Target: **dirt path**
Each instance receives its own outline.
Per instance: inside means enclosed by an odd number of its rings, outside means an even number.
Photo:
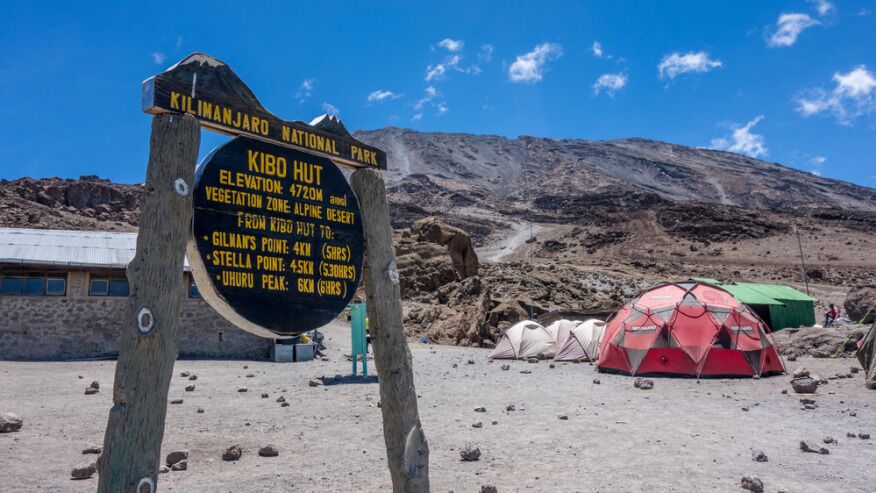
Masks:
[[[656,379],[653,391],[635,390],[630,377],[596,373],[590,365],[511,362],[509,371],[500,370],[501,362],[488,363],[485,350],[415,344],[412,348],[423,426],[430,442],[433,491],[476,492],[483,484],[495,484],[500,492],[738,491],[741,476],[753,473],[764,481],[767,491],[824,492],[872,492],[876,441],[846,438],[847,432],[876,434],[876,392],[864,391],[859,378],[832,380],[814,397],[819,408],[803,412],[797,395],[782,395],[789,377],[731,380]],[[182,390],[189,381],[175,375],[169,397],[185,400],[169,408],[164,452],[182,448],[190,450],[189,470],[160,476],[161,492],[389,491],[376,383],[353,383],[308,387],[310,378],[350,373],[350,364],[338,350],[329,350],[331,361],[300,364],[227,361],[177,361],[174,373],[187,370],[198,374],[194,393]],[[0,435],[0,492],[94,492],[97,480],[71,481],[68,474],[75,464],[95,458],[79,453],[86,444],[101,441],[110,404],[114,361],[63,363],[0,362],[0,410],[16,412],[26,420],[21,432]],[[802,360],[795,362],[823,375],[848,372],[854,360]],[[826,456],[799,451],[801,438],[818,442],[828,434],[840,440]],[[480,448],[482,455],[478,462],[459,462],[459,449],[468,442]],[[242,460],[233,463],[220,460],[224,448],[238,443],[246,450]],[[256,448],[271,442],[280,448],[279,458],[258,458]],[[101,382],[100,394],[85,397],[83,390],[93,379]],[[770,459],[765,464],[751,461],[752,450],[763,450]],[[274,400],[282,394],[292,405],[284,408]],[[346,335],[338,328],[330,331],[332,339]],[[486,413],[473,412],[478,405],[486,407]]]

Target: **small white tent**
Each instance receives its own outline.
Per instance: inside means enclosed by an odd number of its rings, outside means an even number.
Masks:
[[[579,321],[572,321],[564,319],[557,320],[545,327],[545,330],[550,333],[555,342],[555,346],[548,350],[542,352],[547,358],[553,358],[562,345],[567,339],[574,328],[582,323]]]
[[[557,341],[553,335],[537,322],[527,320],[519,322],[506,330],[498,344],[489,355],[489,359],[520,359],[532,357],[537,357],[541,354],[555,350]]]
[[[554,359],[556,361],[595,361],[598,357],[599,348],[605,329],[605,322],[594,319],[590,319],[580,324],[571,330],[567,338],[559,343],[559,348]]]

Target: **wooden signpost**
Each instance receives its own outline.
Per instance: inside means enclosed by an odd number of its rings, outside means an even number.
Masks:
[[[155,115],[136,257],[127,270],[131,287],[130,324],[122,334],[111,409],[99,465],[99,492],[156,492],[169,384],[178,350],[177,323],[181,295],[183,252],[187,251],[193,275],[206,301],[228,320],[243,329],[271,339],[299,334],[330,322],[349,302],[363,277],[363,258],[370,258],[365,288],[381,396],[387,457],[395,492],[428,492],[428,446],[419,419],[410,354],[401,321],[401,303],[384,183],[375,170],[386,169],[386,153],[352,138],[338,118],[326,116],[310,124],[283,120],[266,111],[249,89],[225,63],[198,52],[143,83],[142,110]],[[212,152],[193,174],[199,139],[198,126],[236,136]],[[353,174],[354,193],[336,164],[358,168]]]

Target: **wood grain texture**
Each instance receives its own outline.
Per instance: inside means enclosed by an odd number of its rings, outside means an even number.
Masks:
[[[152,478],[157,486],[161,447],[164,432],[168,389],[178,351],[178,315],[183,296],[183,259],[192,213],[191,192],[185,198],[176,193],[174,183],[179,178],[183,179],[191,191],[200,138],[198,121],[190,115],[167,114],[154,117],[153,121],[146,181],[135,257],[128,266],[127,273],[130,286],[128,322],[120,335],[120,350],[116,368],[113,392],[113,405],[110,411],[99,466],[98,493],[133,492],[143,477]],[[144,335],[138,330],[137,315],[143,307],[148,307],[154,315],[154,328]]]
[[[417,397],[413,376],[411,354],[406,341],[402,319],[402,309],[398,279],[392,280],[389,271],[395,269],[395,256],[384,182],[376,171],[369,169],[359,169],[352,174],[351,183],[360,203],[366,244],[366,265],[364,275],[368,317],[376,368],[378,372],[385,442],[394,493],[429,492],[428,458],[429,454],[428,444],[419,419]]]

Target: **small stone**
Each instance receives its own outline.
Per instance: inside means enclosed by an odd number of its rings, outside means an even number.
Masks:
[[[498,423],[498,421],[494,420],[490,423],[493,425],[497,425]]]
[[[95,474],[97,470],[96,463],[92,462],[78,465],[72,469],[71,474],[72,479],[76,479],[78,480],[91,478]]]
[[[768,457],[763,451],[757,450],[759,451],[754,451],[752,454],[752,460],[756,462],[766,462],[768,461]]]
[[[816,453],[820,454],[825,455],[829,454],[829,450],[826,448],[819,445],[815,445],[811,444],[804,440],[805,441],[800,441],[800,449],[805,452]]]
[[[169,472],[171,470],[165,465],[161,465],[159,469],[159,474],[164,474]]]
[[[202,408],[197,408],[196,412],[200,414],[204,413],[204,409]]]
[[[241,387],[237,389],[237,392],[242,393],[248,392],[248,389],[245,387]]]
[[[482,485],[480,491],[480,493],[498,493],[497,487],[493,485]]]
[[[568,420],[568,416],[566,415],[559,415],[558,418],[560,420]]]
[[[474,422],[472,425],[473,428],[482,428],[483,425],[481,421],[477,421],[478,422]]]
[[[171,470],[174,471],[183,471],[187,470],[187,460],[181,460],[171,466]]]
[[[508,371],[510,369],[510,365],[506,364],[502,364],[504,365],[501,365],[501,370],[506,371]]]
[[[755,493],[763,493],[764,489],[763,481],[757,477],[751,476],[744,476],[741,481],[741,485],[742,489],[754,492]]]
[[[801,367],[793,371],[792,375],[794,379],[800,378],[809,377],[810,377],[810,371],[806,368],[805,367]]]
[[[453,369],[458,368],[458,364],[457,363],[453,363],[452,366]]]
[[[284,396],[281,396],[276,399],[276,402],[281,403],[287,402]]]
[[[519,372],[522,374],[530,374],[532,373],[531,370],[523,370]]]
[[[789,393],[788,392],[787,389],[783,389],[781,392],[781,394],[785,395]]]
[[[83,375],[78,375],[78,379],[82,379],[84,378]]]
[[[102,446],[94,444],[89,444],[82,450],[82,454],[100,454],[102,451]]]
[[[180,377],[186,378],[190,376],[192,374],[188,371],[184,371],[180,373]]]
[[[744,412],[748,412],[749,410],[749,408],[747,407],[743,407],[740,409]]]
[[[649,390],[654,387],[654,383],[652,380],[643,378],[637,378],[634,382],[634,387],[638,388],[642,390]]]
[[[858,433],[857,437],[860,439],[866,440],[870,439],[870,434],[868,433]]]
[[[172,466],[180,461],[187,460],[189,452],[186,450],[179,450],[177,451],[173,451],[166,455],[165,463],[169,466]]]
[[[516,408],[514,404],[510,404],[505,407],[506,412],[511,412],[516,410]]]
[[[601,383],[600,379],[596,378],[593,379],[593,384],[600,385],[598,384],[602,384]]]
[[[250,373],[246,375],[246,378],[254,378],[255,376],[254,374]]]
[[[823,442],[826,444],[832,444],[836,443],[836,440],[831,436],[827,436],[823,438]]]
[[[473,359],[468,359],[467,362],[468,365],[473,365],[475,364],[475,360]]]
[[[90,385],[90,389],[91,388],[99,390],[100,386],[99,382],[97,381],[92,381]]]
[[[281,407],[289,407],[290,405],[290,403],[286,402],[282,402],[281,405]]]
[[[855,438],[857,437],[856,433],[852,432],[847,432],[846,436],[849,438]]]
[[[802,378],[797,378],[791,381],[791,385],[793,389],[796,393],[816,393],[818,386],[818,381],[812,378],[806,377]]]
[[[10,413],[2,413],[0,416],[0,433],[8,433],[15,432],[21,429],[23,425],[23,421],[16,414]]]
[[[86,388],[84,394],[87,395],[91,395],[95,394],[99,392],[99,389],[91,387],[87,387],[89,388]]]
[[[486,413],[486,408],[482,406],[481,406],[474,408],[474,412]]]
[[[316,379],[311,379],[310,381],[309,379],[308,385],[311,387],[316,387],[324,385],[322,384],[324,383],[320,380]]]
[[[262,393],[260,397],[264,399],[269,398],[269,394],[265,393]]]
[[[181,404],[183,403],[183,399],[175,399],[170,401],[170,404],[175,405]]]
[[[481,451],[477,447],[465,446],[459,453],[462,461],[478,461],[481,455]]]
[[[550,363],[549,366],[550,369],[554,369],[555,368],[555,364],[554,363]]]
[[[190,392],[194,391],[195,390],[195,386],[194,384],[190,384],[185,387],[185,391]]]
[[[855,374],[859,373],[860,369],[861,368],[857,367],[853,366],[854,367],[850,367],[850,373]]]
[[[786,357],[787,361],[793,362],[797,360],[797,356],[795,355],[789,355]]]
[[[279,451],[277,447],[273,445],[267,445],[260,448],[257,454],[262,457],[276,457],[279,455]]]
[[[243,365],[242,369],[243,368],[244,369],[248,369],[248,365]]]
[[[242,455],[243,451],[239,445],[232,445],[223,453],[222,458],[225,461],[236,461],[240,459]]]
[[[529,363],[538,363],[539,361],[539,359],[538,358],[530,357],[529,359],[528,357],[526,361]]]
[[[189,380],[192,381],[194,381],[198,379],[197,375],[195,374],[193,374],[189,376]]]
[[[850,411],[849,414],[849,416],[854,417],[858,416],[857,415],[856,411]]]

